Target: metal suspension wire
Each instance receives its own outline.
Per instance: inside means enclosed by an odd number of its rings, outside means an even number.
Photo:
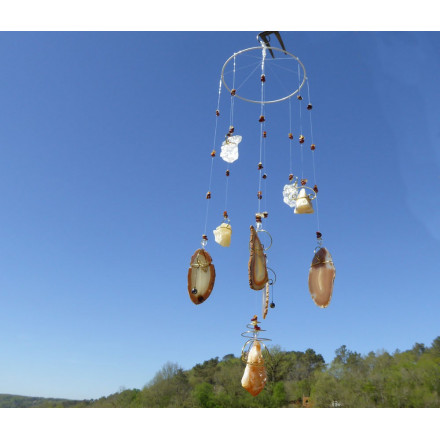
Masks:
[[[303,145],[304,144],[300,143],[301,164],[301,179],[305,178],[304,177],[304,162]],[[302,100],[299,100],[299,124],[300,134],[301,136],[303,132],[302,123]],[[301,83],[300,69],[298,64],[298,82]]]
[[[315,153],[315,149],[312,149],[312,157],[313,171],[314,185],[317,185],[316,178],[316,174]],[[315,203],[316,203],[317,230],[320,231],[319,209],[318,196],[318,194],[316,194],[316,199]],[[311,144],[314,145],[313,129],[312,120],[312,113],[310,110],[309,114],[310,126]],[[306,81],[307,85],[307,98],[309,103],[311,103],[310,92],[309,81],[308,77]]]
[[[260,112],[260,143],[259,164],[263,163],[262,162],[263,150],[264,139],[263,135],[264,129],[264,123],[265,117],[264,110],[265,112],[264,103],[265,105],[264,98],[264,87],[265,81],[261,80],[261,89]],[[258,211],[256,212],[261,212],[261,203],[262,195],[261,188],[262,174],[262,170],[259,165],[259,180],[258,189],[259,187],[257,198],[258,196]],[[261,69],[261,78],[264,78],[265,73],[265,69],[266,47],[262,42],[262,49],[261,47],[262,52]]]
[[[205,222],[204,224],[202,245],[203,247],[206,245],[207,227],[209,215],[209,208],[211,196],[211,188],[212,184],[213,168],[215,156],[215,147],[217,138],[218,118],[220,114],[220,99],[221,97],[222,81],[220,77],[218,92],[218,99],[217,104],[214,134],[213,144],[213,148],[211,154],[211,161],[209,179],[208,191],[206,195],[206,200]]]

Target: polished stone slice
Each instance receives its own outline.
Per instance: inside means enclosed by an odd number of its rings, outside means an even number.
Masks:
[[[256,231],[253,226],[250,226],[251,235],[250,236],[250,256],[248,266],[249,280],[249,284],[252,290],[260,290],[264,288],[268,280],[268,276],[266,264],[266,257],[264,253],[264,249],[259,239]]]
[[[305,188],[301,188],[298,195],[294,212],[296,214],[309,214],[314,213],[314,211],[312,203],[310,197],[306,194],[306,190]]]
[[[215,269],[212,263],[212,259],[208,252],[203,249],[198,249],[191,258],[189,271],[188,272],[188,292],[192,302],[197,305],[203,303],[210,295],[214,286],[215,278]]]
[[[221,225],[216,228],[213,232],[214,233],[215,241],[219,244],[224,247],[230,247],[232,229],[229,223],[221,223]]]
[[[255,397],[263,390],[267,380],[267,375],[266,370],[264,364],[264,360],[261,351],[261,346],[259,341],[254,341],[252,346],[249,352],[247,360],[247,364],[241,381],[242,387],[246,389],[251,395]]]
[[[335,277],[336,272],[331,255],[326,248],[320,248],[315,254],[310,268],[308,280],[309,290],[313,300],[317,306],[324,308],[328,306],[332,296]]]

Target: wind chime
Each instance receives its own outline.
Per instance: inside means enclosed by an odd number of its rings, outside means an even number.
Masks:
[[[267,252],[272,244],[272,236],[263,226],[263,222],[268,216],[268,212],[261,209],[261,202],[266,186],[267,173],[264,169],[265,148],[268,134],[266,128],[266,105],[286,101],[289,105],[289,130],[287,134],[290,154],[290,166],[287,183],[282,190],[283,201],[298,215],[315,213],[314,202],[316,206],[317,230],[316,235],[317,243],[308,276],[308,286],[312,299],[317,306],[325,308],[329,305],[332,295],[335,276],[335,269],[331,255],[322,243],[323,238],[319,228],[318,187],[316,183],[315,158],[316,147],[313,138],[309,82],[304,65],[298,57],[286,51],[279,32],[265,31],[256,36],[261,46],[245,49],[233,54],[223,65],[218,92],[213,147],[211,151],[211,165],[208,189],[206,196],[206,213],[204,230],[200,248],[196,250],[191,259],[188,274],[188,293],[192,302],[197,305],[207,300],[213,290],[216,275],[211,256],[206,250],[208,239],[207,231],[209,207],[212,196],[211,189],[214,162],[217,156],[217,134],[220,116],[220,100],[223,86],[230,92],[230,106],[228,127],[220,148],[220,158],[229,165],[225,172],[226,182],[226,199],[222,222],[213,232],[215,242],[224,247],[230,247],[232,230],[227,209],[228,180],[231,173],[229,166],[239,158],[239,145],[243,140],[242,136],[235,133],[234,122],[234,101],[238,99],[260,105],[260,114],[258,120],[260,135],[260,145],[259,160],[257,167],[259,175],[257,195],[258,206],[255,215],[255,225],[250,226],[249,258],[248,267],[249,286],[253,290],[262,292],[262,316],[264,320],[268,314],[270,290],[272,290],[271,308],[275,307],[273,300],[273,286],[276,281],[276,274],[267,264]],[[263,351],[268,353],[262,341],[270,340],[258,337],[261,330],[255,314],[247,328],[251,329],[241,335],[249,339],[244,345],[242,351],[242,358],[246,365],[241,385],[255,397],[261,392],[266,382],[266,375]],[[267,84],[272,79],[271,75],[280,80],[270,64],[275,58],[291,61],[296,67],[295,76],[290,76],[292,70],[286,68],[289,84],[297,81],[298,87],[292,92],[280,98],[267,97]],[[308,186],[309,179],[304,177],[303,170],[305,137],[303,132],[302,115],[303,98],[301,92],[307,84],[308,103],[306,108],[309,113],[310,137],[310,151],[313,167],[313,186]],[[256,66],[246,79],[237,85],[238,60],[247,56]],[[301,178],[293,173],[292,161],[295,138],[299,143],[301,170]],[[247,95],[244,85],[253,74],[259,79],[259,94],[251,97]],[[299,121],[298,134],[294,136],[292,125],[292,100],[295,96],[299,107]],[[270,34],[276,36],[282,48],[270,46]],[[226,72],[232,64],[232,78],[227,82],[225,78]],[[266,247],[259,238],[269,239],[269,243]]]

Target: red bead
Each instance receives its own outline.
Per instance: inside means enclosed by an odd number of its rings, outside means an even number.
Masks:
[[[315,144],[312,144],[310,148],[311,148],[312,151],[314,151],[316,147]]]
[[[232,89],[231,91],[231,95],[234,96],[235,96],[236,92],[236,89]]]

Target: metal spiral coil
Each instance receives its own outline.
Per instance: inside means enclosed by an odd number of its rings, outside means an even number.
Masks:
[[[271,339],[267,338],[260,337],[258,333],[266,331],[259,327],[260,322],[257,319],[256,314],[249,324],[245,325],[249,330],[242,333],[241,332],[241,336],[248,339],[245,343],[242,348],[241,356],[241,360],[248,365],[260,366],[264,366],[264,361],[256,363],[248,360],[249,353],[254,343],[257,341],[259,342],[262,348],[262,352],[264,357],[270,357],[269,351],[263,341],[271,341]]]

